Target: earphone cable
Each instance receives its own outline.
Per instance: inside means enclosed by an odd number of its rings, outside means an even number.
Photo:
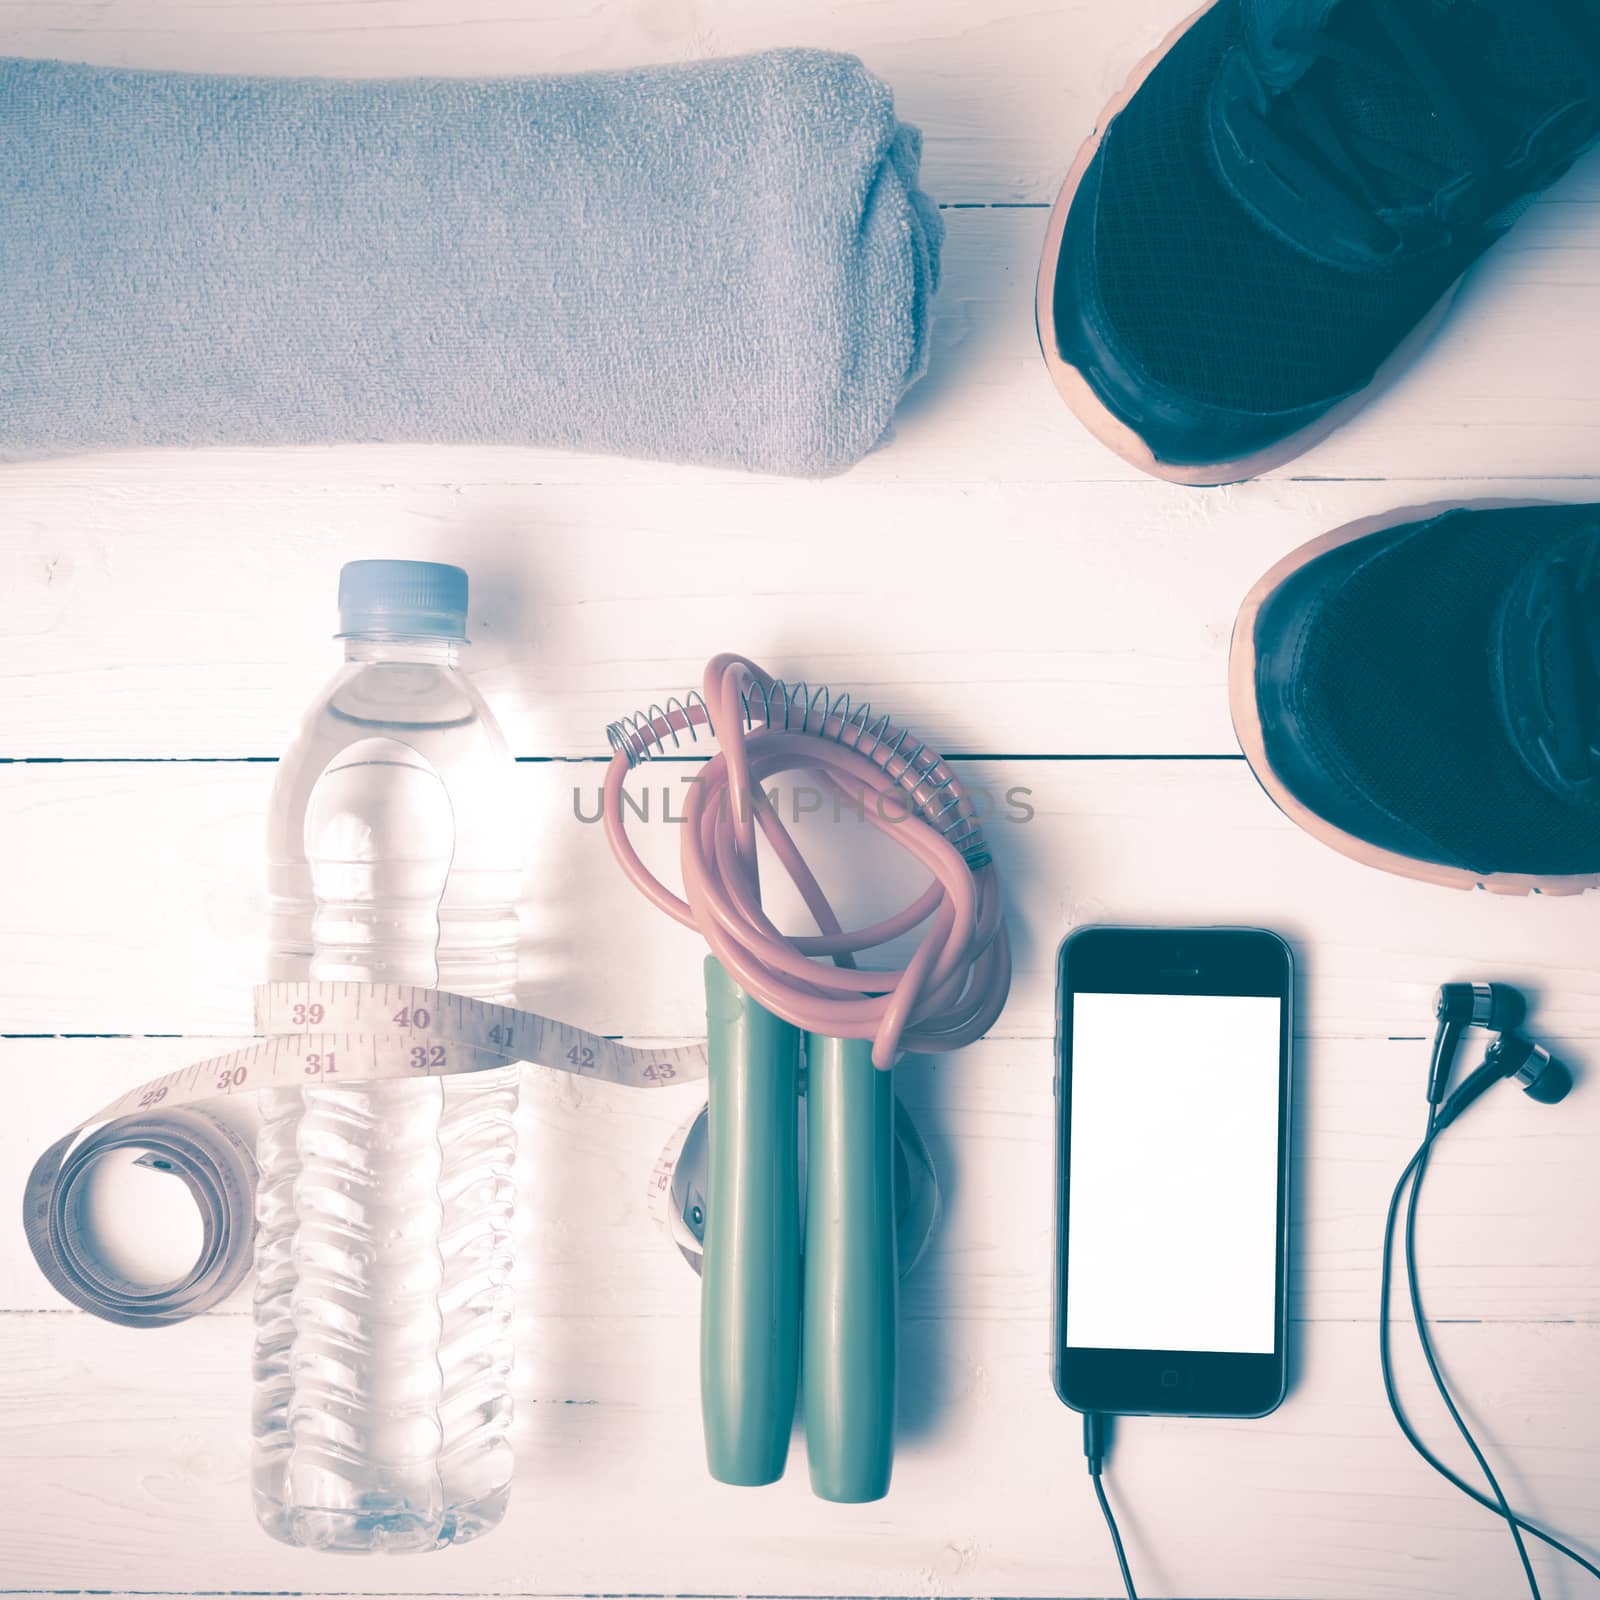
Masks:
[[[1119,1530],[1102,1482],[1102,1470],[1106,1447],[1106,1417],[1104,1413],[1086,1412],[1084,1416],[1084,1451],[1095,1494],[1109,1532],[1125,1593],[1125,1600],[1138,1600]]]
[[[1091,1476],[1094,1490],[1109,1531],[1125,1592],[1126,1600],[1138,1600],[1125,1555],[1117,1524],[1105,1492],[1100,1474],[1096,1472]]]
[[[1541,1600],[1538,1582],[1516,1518],[1487,1458],[1465,1422],[1449,1390],[1435,1354],[1422,1307],[1415,1251],[1415,1231],[1419,1197],[1437,1134],[1437,1109],[1430,1106],[1426,1131],[1410,1186],[1405,1215],[1404,1250],[1408,1292],[1413,1312],[1415,1333],[1432,1381],[1460,1435],[1467,1444],[1494,1497],[1497,1508],[1511,1534],[1533,1600]]]
[[[1393,1270],[1393,1241],[1400,1208],[1410,1182],[1412,1207],[1407,1217],[1414,1218],[1416,1186],[1412,1181],[1426,1163],[1435,1131],[1434,1114],[1430,1108],[1428,1133],[1394,1185],[1385,1221],[1380,1280],[1379,1339],[1380,1368],[1387,1400],[1398,1427],[1415,1452],[1437,1473],[1478,1504],[1502,1517],[1514,1531],[1534,1595],[1539,1593],[1519,1534],[1530,1534],[1600,1581],[1600,1566],[1511,1508],[1502,1495],[1497,1503],[1446,1465],[1419,1436],[1403,1408],[1392,1369],[1389,1311]],[[1413,1307],[1431,1373],[1461,1427],[1465,1430],[1445,1388],[1422,1324],[1413,1253],[1407,1252],[1408,1277],[1413,1289]],[[1468,1433],[1467,1440],[1477,1454],[1477,1446]],[[1499,1487],[1484,1465],[1489,1481]]]

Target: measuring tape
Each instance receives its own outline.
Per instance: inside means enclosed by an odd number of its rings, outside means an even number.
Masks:
[[[649,1213],[697,1275],[702,1271],[708,1210],[707,1153],[708,1109],[704,1106],[675,1130],[655,1163],[647,1183],[646,1202]],[[897,1097],[895,1108],[896,1161],[894,1191],[899,1276],[904,1279],[919,1265],[931,1243],[942,1212],[942,1196],[931,1154],[907,1107]]]
[[[196,1105],[278,1089],[457,1075],[528,1062],[633,1088],[662,1087],[706,1076],[706,1045],[637,1048],[531,1012],[423,987],[339,982],[270,983],[255,989],[255,1023],[261,1042],[189,1065],[128,1090],[49,1147],[33,1165],[24,1195],[24,1231],[43,1275],[68,1301],[106,1320],[136,1328],[182,1321],[221,1301],[238,1286],[251,1265],[256,1171],[251,1150],[225,1124]],[[99,1158],[124,1149],[140,1149],[142,1164],[174,1174],[190,1188],[202,1220],[202,1248],[190,1271],[159,1286],[134,1283],[110,1269],[98,1255],[85,1216],[89,1172]]]

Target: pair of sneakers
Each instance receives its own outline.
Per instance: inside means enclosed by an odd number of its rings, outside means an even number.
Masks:
[[[1104,443],[1150,474],[1191,485],[1234,482],[1284,463],[1328,433],[1404,365],[1442,317],[1462,274],[1600,134],[1600,0],[1212,0],[1140,65],[1077,156],[1050,220],[1038,289],[1038,322],[1047,365],[1067,403]],[[1258,583],[1235,625],[1230,687],[1235,726],[1256,777],[1293,820],[1359,860],[1441,883],[1556,892],[1600,886],[1600,506],[1479,505],[1403,513],[1337,531],[1293,554]]]

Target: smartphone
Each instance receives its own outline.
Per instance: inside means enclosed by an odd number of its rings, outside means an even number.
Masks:
[[[1058,1142],[1054,1377],[1059,1398],[1076,1410],[1112,1413],[1257,1417],[1273,1411],[1285,1394],[1293,959],[1287,943],[1269,931],[1247,928],[1165,929],[1088,926],[1066,939],[1059,954],[1056,1107]]]

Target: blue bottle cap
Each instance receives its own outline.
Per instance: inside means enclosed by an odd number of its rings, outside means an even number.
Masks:
[[[430,637],[466,642],[466,619],[468,604],[468,574],[461,568],[446,564],[404,560],[371,559],[348,562],[341,570],[339,584],[340,637],[363,635]]]

